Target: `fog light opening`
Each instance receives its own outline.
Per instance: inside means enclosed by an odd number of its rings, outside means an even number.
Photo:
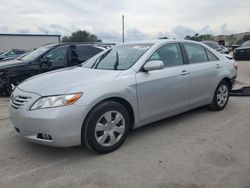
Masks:
[[[20,129],[19,129],[15,127],[14,127],[16,131],[16,132],[20,134]]]
[[[47,140],[52,140],[52,139],[51,135],[47,134],[39,133],[37,134],[37,138]]]

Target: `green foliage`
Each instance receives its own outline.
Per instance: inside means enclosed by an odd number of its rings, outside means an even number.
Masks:
[[[239,40],[238,40],[237,44],[241,44],[240,45],[246,41],[250,40],[250,34],[248,35],[244,35],[244,37]]]
[[[65,36],[62,38],[62,42],[101,42],[101,40],[95,35],[83,30],[79,30],[77,31],[72,33],[71,36]]]
[[[206,40],[211,40],[213,36],[210,34],[199,35],[199,33],[197,33],[192,36],[188,35],[184,38],[187,40],[201,41]]]
[[[160,37],[162,38],[158,38],[161,39],[168,39],[168,37]]]

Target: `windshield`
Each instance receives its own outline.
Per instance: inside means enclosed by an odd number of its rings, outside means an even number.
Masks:
[[[243,44],[241,45],[245,47],[250,46],[250,41],[247,41],[243,43]]]
[[[153,44],[126,44],[122,45],[116,46],[104,52],[99,55],[95,56],[87,61],[86,62],[83,66],[89,68],[96,69],[117,70],[125,70],[129,68],[147,51]]]
[[[27,61],[32,61],[41,55],[55,45],[47,45],[42,47],[41,47],[31,52],[24,56],[25,57],[20,58],[20,60]]]

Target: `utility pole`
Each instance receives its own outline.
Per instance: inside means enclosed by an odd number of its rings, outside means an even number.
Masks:
[[[122,15],[122,43],[124,43],[124,15]]]

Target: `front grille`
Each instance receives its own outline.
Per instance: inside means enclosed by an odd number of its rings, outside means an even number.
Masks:
[[[13,108],[17,110],[22,108],[25,104],[26,103],[32,98],[30,97],[24,96],[18,95],[20,96],[12,97],[12,98],[10,102],[12,107]]]

